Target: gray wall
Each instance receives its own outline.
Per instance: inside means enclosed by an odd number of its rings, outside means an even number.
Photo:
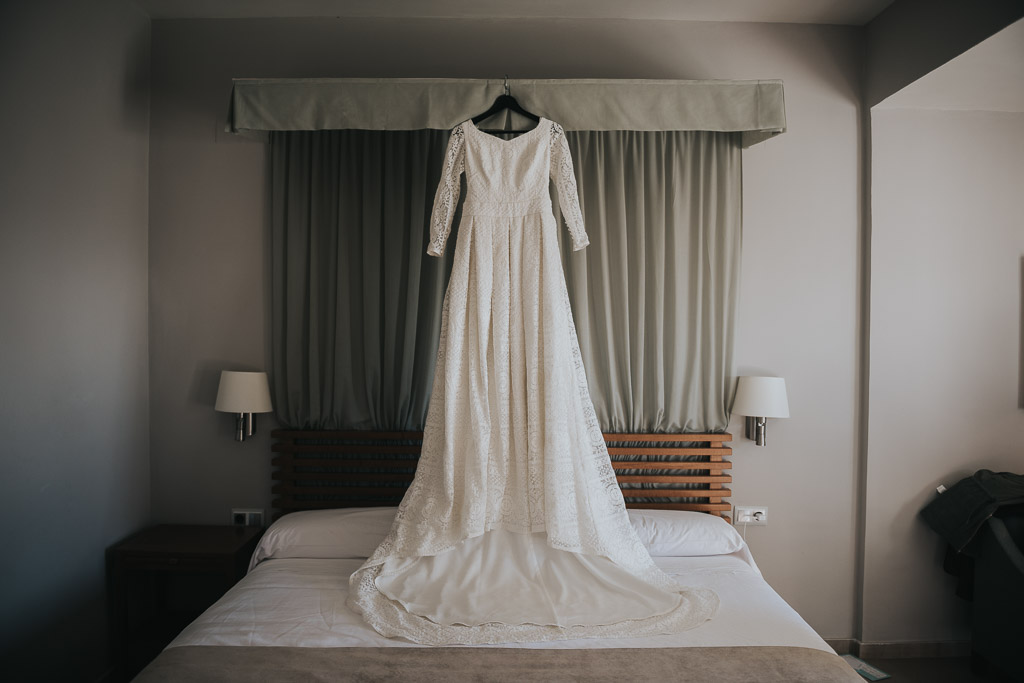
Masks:
[[[1024,0],[897,0],[866,25],[864,97],[866,106],[871,107],[1024,16]]]
[[[147,217],[149,20],[139,9],[118,0],[85,3],[70,1],[0,3],[0,151],[0,387],[0,451],[4,457],[0,488],[0,516],[4,521],[4,558],[0,584],[0,649],[6,679],[94,679],[105,666],[103,600],[104,548],[148,522],[150,513],[147,294]]]
[[[267,229],[265,146],[221,133],[232,77],[360,76],[533,77],[785,79],[790,133],[745,151],[743,295],[736,358],[739,370],[778,373],[789,381],[793,419],[773,421],[771,445],[761,450],[736,440],[734,501],[770,506],[772,525],[749,530],[747,537],[769,582],[825,637],[851,637],[855,628],[855,425],[859,212],[860,31],[850,28],[772,24],[730,24],[640,21],[328,20],[154,20],[151,143],[151,366],[153,509],[157,521],[224,523],[232,506],[270,507],[267,429],[255,443],[233,443],[231,417],[213,412],[217,371],[227,367],[267,367]]]
[[[934,497],[937,484],[949,485],[981,468],[1020,472],[1024,457],[1024,411],[1020,410],[1022,297],[1024,293],[1024,194],[1024,114],[877,108],[872,112],[873,168],[870,423],[868,447],[865,541],[864,637],[865,641],[966,640],[966,603],[954,597],[954,580],[940,569],[944,544],[917,516],[916,512]]]

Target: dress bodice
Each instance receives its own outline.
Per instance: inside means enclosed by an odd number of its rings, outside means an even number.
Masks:
[[[469,120],[453,129],[448,145],[442,179],[437,191],[431,222],[431,237],[428,254],[436,256],[443,254],[460,193],[459,175],[466,173],[467,194],[463,208],[463,216],[509,217],[551,212],[549,181],[555,183],[562,212],[572,237],[574,251],[590,244],[584,228],[570,153],[563,128],[558,124],[542,117],[535,128],[513,139],[504,140],[481,131]]]
[[[463,124],[466,150],[464,169],[467,185],[467,195],[463,209],[465,215],[515,216],[550,210],[550,196],[548,192],[550,161],[550,145],[542,143],[545,130],[551,128],[543,118],[535,128],[516,138],[505,140],[480,131],[471,121]]]

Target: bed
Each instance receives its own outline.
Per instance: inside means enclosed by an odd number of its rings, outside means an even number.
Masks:
[[[170,681],[562,681],[804,681],[818,683],[862,680],[763,579],[744,541],[725,517],[727,491],[719,477],[727,477],[727,435],[715,435],[717,446],[708,446],[693,434],[644,440],[642,435],[608,435],[613,459],[627,464],[617,467],[632,523],[659,566],[685,586],[715,589],[721,601],[713,619],[687,632],[638,639],[591,639],[489,646],[425,647],[379,635],[346,607],[348,579],[386,534],[394,516],[394,506],[363,504],[400,496],[402,479],[396,479],[396,461],[415,460],[415,434],[389,434],[390,442],[345,434],[278,432],[276,481],[277,506],[283,513],[260,540],[247,576],[187,628],[135,679],[143,683]],[[297,487],[295,473],[306,483]]]

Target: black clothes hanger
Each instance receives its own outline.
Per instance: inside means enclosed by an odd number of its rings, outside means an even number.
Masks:
[[[535,122],[539,123],[540,117],[537,115],[524,109],[514,97],[510,93],[507,74],[506,74],[504,88],[504,94],[498,96],[492,105],[486,110],[480,114],[472,118],[472,122],[476,124],[489,118],[495,114],[503,110],[507,110],[521,115]],[[521,131],[497,130],[479,129],[483,132],[491,134],[502,134],[522,132]]]

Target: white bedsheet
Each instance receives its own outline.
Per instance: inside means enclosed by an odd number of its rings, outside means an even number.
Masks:
[[[320,647],[421,647],[408,641],[383,638],[345,606],[349,575],[363,563],[358,559],[272,559],[261,563],[177,637],[168,647],[199,645]],[[631,639],[592,639],[530,643],[512,643],[490,647],[506,647],[552,649],[700,647],[715,646],[797,646],[833,651],[804,620],[765,582],[745,549],[729,555],[697,557],[657,557],[655,563],[685,586],[712,588],[720,597],[720,608],[711,620],[696,628],[675,634]]]

